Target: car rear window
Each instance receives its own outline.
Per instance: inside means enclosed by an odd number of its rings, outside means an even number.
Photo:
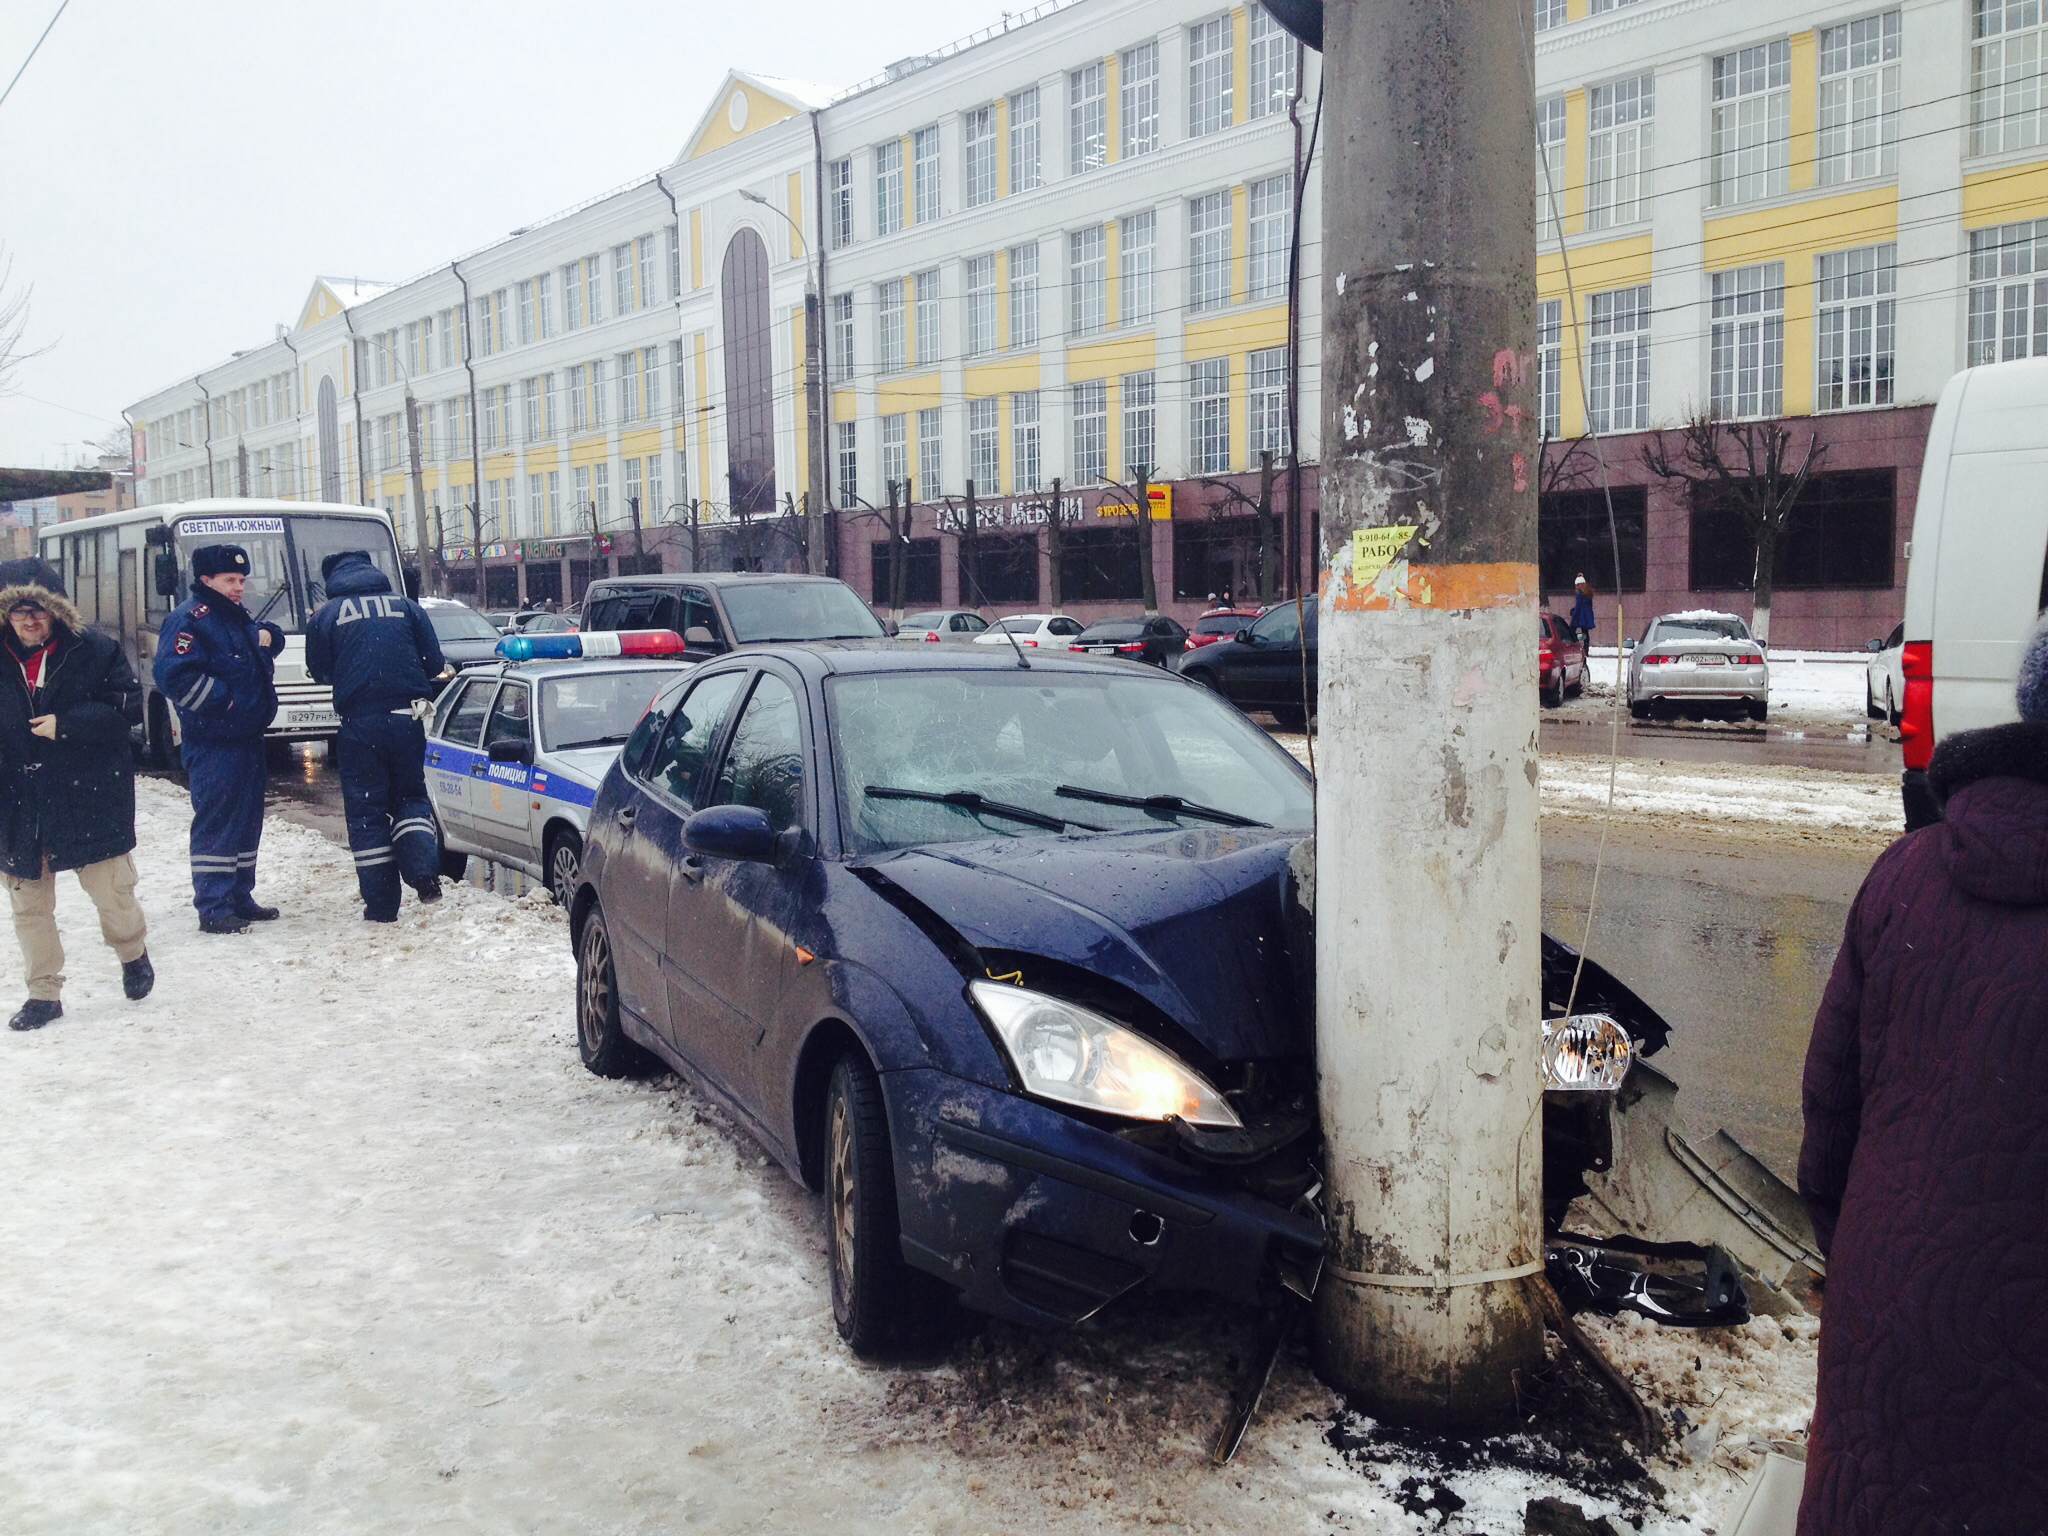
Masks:
[[[1660,643],[1691,640],[1724,641],[1729,640],[1745,640],[1750,637],[1746,627],[1739,619],[1731,617],[1724,619],[1709,618],[1676,620],[1668,619],[1660,621],[1655,632],[1655,640]]]
[[[1081,639],[1106,641],[1131,639],[1141,637],[1145,631],[1145,624],[1139,620],[1111,620],[1097,623],[1083,632]]]
[[[1251,620],[1238,614],[1200,618],[1194,632],[1201,635],[1229,635],[1249,626]]]

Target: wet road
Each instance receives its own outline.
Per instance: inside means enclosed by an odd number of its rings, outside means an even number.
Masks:
[[[1799,1080],[1814,1011],[1833,963],[1848,908],[1873,854],[1788,841],[1783,846],[1658,827],[1623,818],[1614,825],[1589,952],[1671,1020],[1674,1042],[1658,1060],[1686,1091],[1681,1102],[1688,1124],[1704,1135],[1724,1126],[1782,1176],[1792,1176],[1800,1135]],[[1576,945],[1583,930],[1597,844],[1597,827],[1551,818],[1544,827],[1544,922],[1550,932]],[[271,772],[270,812],[340,840],[345,838],[338,779],[330,762],[314,747]],[[524,877],[471,860],[470,881],[517,895],[525,886]]]
[[[1837,772],[1897,775],[1901,767],[1900,747],[1881,726],[1874,726],[1868,735],[1849,735],[1839,728],[1827,731],[1692,723],[1639,723],[1623,720],[1618,747],[1623,759],[1824,769]],[[1540,750],[1547,755],[1606,756],[1616,739],[1607,719],[1545,717],[1541,721]]]

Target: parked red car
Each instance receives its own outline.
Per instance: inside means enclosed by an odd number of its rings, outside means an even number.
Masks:
[[[1539,678],[1542,702],[1548,707],[1559,707],[1564,703],[1567,692],[1583,692],[1587,680],[1588,670],[1586,651],[1567,622],[1557,614],[1545,611],[1538,614],[1541,626],[1538,652]]]
[[[1208,610],[1202,613],[1187,635],[1184,650],[1191,652],[1229,639],[1239,631],[1253,623],[1261,614],[1261,609],[1232,607]]]

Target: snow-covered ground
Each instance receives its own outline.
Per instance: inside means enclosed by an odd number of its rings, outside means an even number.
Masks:
[[[1249,1334],[1241,1320],[1198,1309],[1153,1307],[1065,1337],[982,1330],[922,1368],[875,1369],[853,1362],[832,1331],[818,1208],[687,1086],[598,1081],[575,1060],[565,924],[550,906],[463,887],[387,929],[360,923],[347,852],[300,827],[269,825],[259,891],[287,916],[240,939],[200,937],[187,901],[184,801],[169,786],[144,782],[139,791],[144,899],[161,981],[147,1003],[126,1004],[83,897],[67,878],[60,899],[71,976],[64,1020],[37,1035],[0,1034],[0,1530],[11,1536],[184,1533],[891,1531],[1518,1532],[1525,1501],[1549,1493],[1610,1513],[1616,1501],[1498,1459],[1441,1463],[1344,1412],[1290,1352],[1238,1462],[1217,1472],[1203,1454]],[[1812,1402],[1812,1324],[1675,1335],[1625,1319],[1587,1324],[1658,1408],[1695,1433],[1648,1470],[1669,1492],[1645,1513],[1648,1532],[1712,1530],[1765,1439],[1799,1434]],[[1466,1504],[1446,1519],[1406,1513],[1441,1486]]]

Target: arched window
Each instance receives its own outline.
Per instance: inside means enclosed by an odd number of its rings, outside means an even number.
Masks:
[[[322,378],[318,394],[318,440],[321,481],[321,500],[336,504],[342,500],[342,469],[338,431],[338,410],[336,390],[332,378]]]
[[[760,237],[752,228],[742,228],[730,239],[721,269],[721,290],[729,498],[735,512],[759,513],[772,511],[776,504],[773,340],[767,253]]]

